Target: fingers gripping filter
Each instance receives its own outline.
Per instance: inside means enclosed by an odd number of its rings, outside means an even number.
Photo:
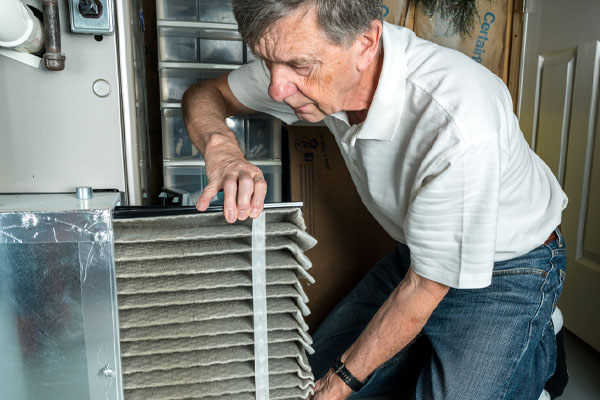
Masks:
[[[227,224],[221,214],[202,214],[114,220],[115,254],[124,394],[126,400],[257,399],[305,399],[313,393],[314,381],[305,353],[313,353],[304,317],[309,314],[306,295],[300,284],[301,278],[312,284],[313,278],[308,274],[311,264],[303,253],[317,243],[307,232],[299,208],[266,210],[261,219]]]

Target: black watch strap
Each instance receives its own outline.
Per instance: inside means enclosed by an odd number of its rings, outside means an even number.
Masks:
[[[332,368],[337,375],[354,391],[357,392],[363,387],[363,383],[354,376],[350,372],[345,366],[340,357],[339,356],[333,364]]]

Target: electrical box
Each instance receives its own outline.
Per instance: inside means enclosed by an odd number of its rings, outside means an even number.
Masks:
[[[69,0],[70,12],[71,32],[100,35],[110,34],[114,33],[114,9],[112,0]]]

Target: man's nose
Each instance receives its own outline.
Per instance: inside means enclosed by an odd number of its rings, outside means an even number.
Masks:
[[[271,74],[271,79],[268,91],[271,98],[276,101],[281,102],[285,99],[293,94],[297,91],[296,85],[292,82],[291,69],[285,65],[273,65],[270,70]]]

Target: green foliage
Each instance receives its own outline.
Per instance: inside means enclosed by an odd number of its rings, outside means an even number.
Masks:
[[[426,15],[432,18],[435,12],[439,12],[442,19],[449,20],[454,33],[459,33],[462,35],[470,34],[474,26],[474,20],[477,15],[477,8],[474,0],[416,0],[417,4],[421,3],[422,8]]]

